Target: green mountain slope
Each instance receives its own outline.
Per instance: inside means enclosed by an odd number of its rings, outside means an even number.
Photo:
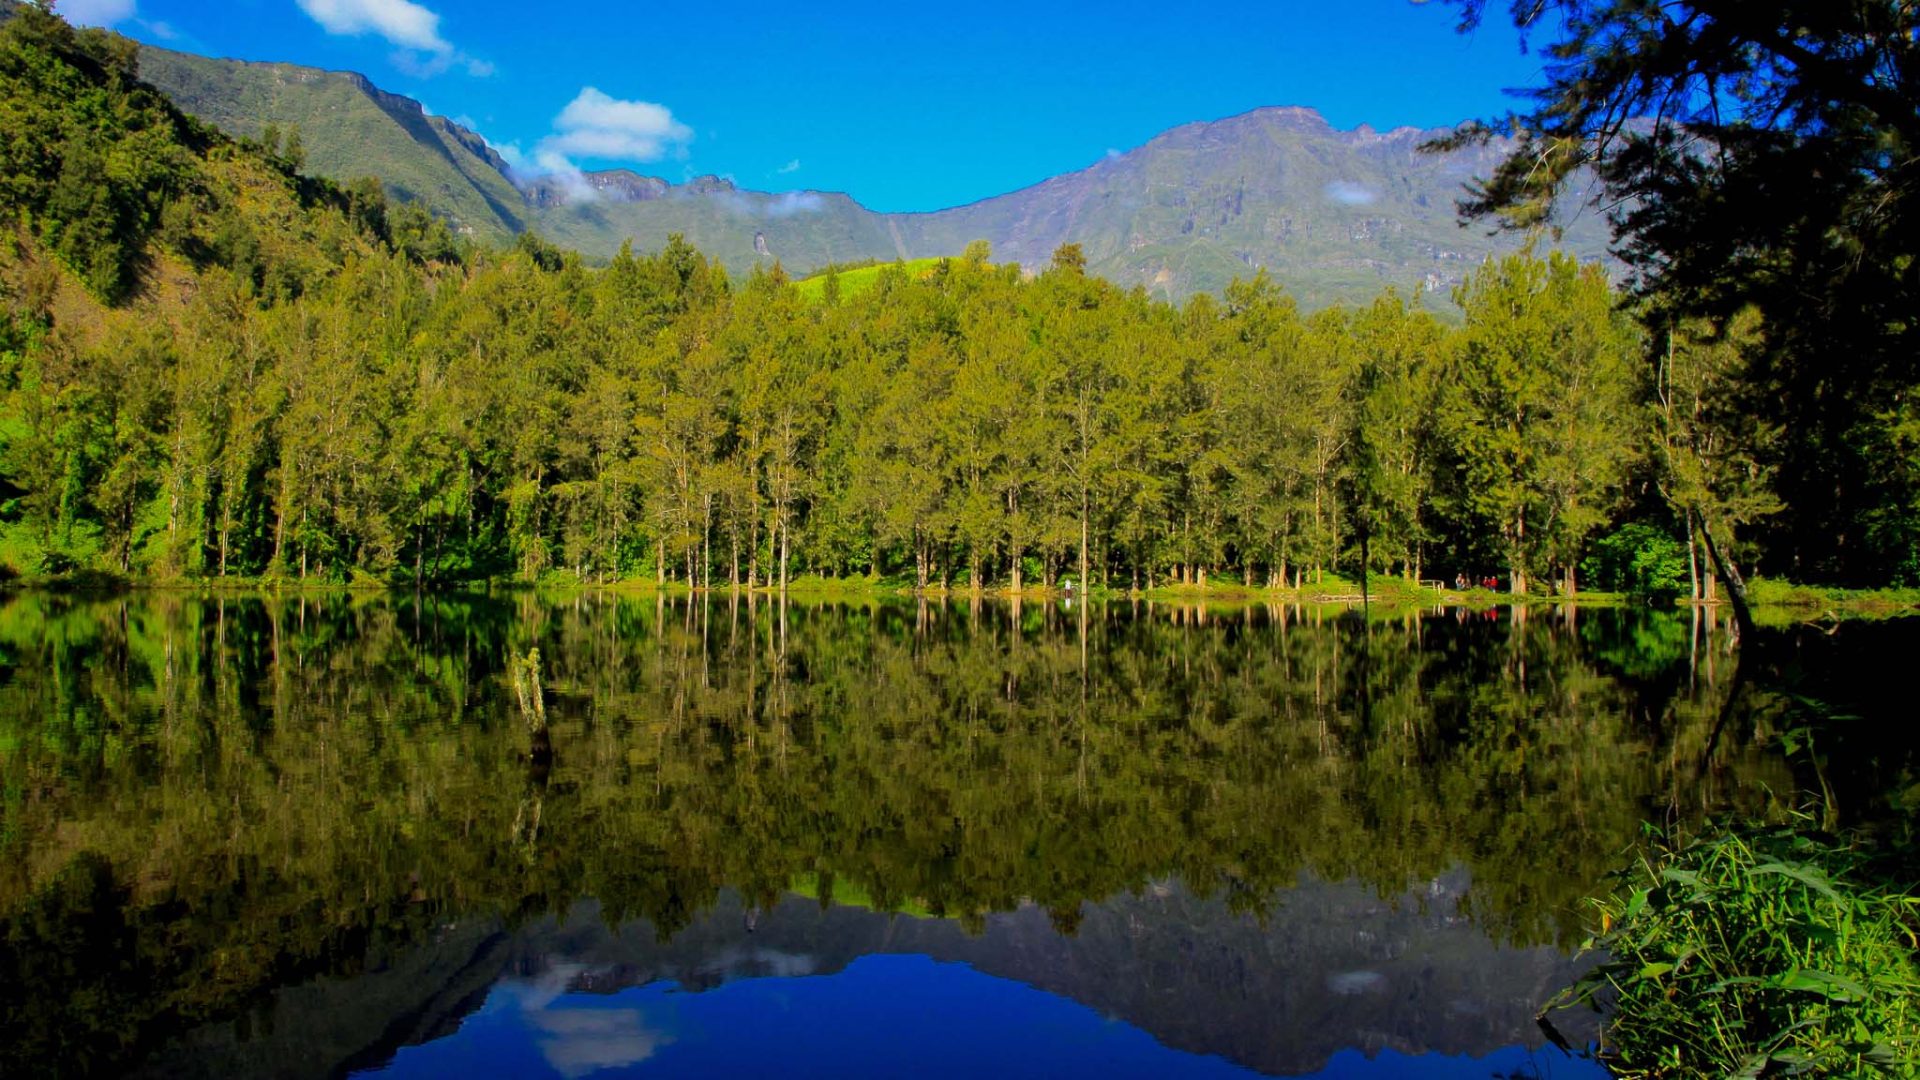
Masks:
[[[143,45],[138,53],[141,77],[168,95],[180,108],[238,137],[256,138],[269,124],[300,131],[310,173],[341,181],[377,175],[397,198],[423,202],[445,216],[457,232],[495,243],[509,239],[527,226],[527,202],[506,175],[505,164],[480,136],[441,117],[428,115],[417,101],[382,91],[361,75],[285,64],[212,59]]]

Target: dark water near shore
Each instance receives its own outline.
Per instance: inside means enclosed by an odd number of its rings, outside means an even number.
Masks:
[[[1598,1076],[1596,1067],[1544,1046],[1532,1010],[1573,972],[1582,905],[1652,821],[1767,810],[1800,782],[1778,744],[1779,711],[1723,708],[1733,683],[1724,628],[1690,615],[1633,610],[1426,613],[1382,620],[1273,607],[840,605],[588,596],[223,599],[160,593],[96,599],[19,593],[0,599],[0,1074],[21,1075],[323,1076],[375,1069],[403,1075],[1059,1075]],[[538,647],[552,755],[535,754],[507,661]],[[1911,625],[1846,627],[1871,652],[1914,641]]]

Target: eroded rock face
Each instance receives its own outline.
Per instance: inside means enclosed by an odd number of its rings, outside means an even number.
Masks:
[[[519,180],[519,185],[529,205],[543,210],[584,201],[602,200],[617,203],[641,202],[667,197],[673,186],[661,178],[640,175],[629,170],[619,169],[565,175],[551,174]]]

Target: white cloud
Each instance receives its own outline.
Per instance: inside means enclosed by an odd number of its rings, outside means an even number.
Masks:
[[[183,36],[179,31],[168,22],[156,20],[140,22],[140,24],[151,34],[162,41],[173,42],[182,40]]]
[[[1326,185],[1324,192],[1328,198],[1343,205],[1355,206],[1371,204],[1379,199],[1377,193],[1358,183],[1347,181],[1333,181]]]
[[[398,46],[436,53],[451,53],[452,45],[439,35],[439,16],[434,12],[409,0],[296,0],[297,5],[331,34],[357,36],[373,33]]]
[[[557,183],[572,201],[594,201],[601,193],[589,183],[576,160],[586,158],[637,163],[653,161],[671,155],[685,158],[685,144],[693,138],[693,130],[675,119],[667,107],[649,102],[616,99],[593,87],[586,87],[554,118],[553,131],[527,152],[518,143],[490,143],[519,181],[546,179]]]
[[[347,36],[376,35],[399,48],[390,59],[396,68],[415,78],[431,78],[459,65],[471,76],[482,78],[491,76],[495,70],[493,63],[465,55],[442,36],[439,29],[440,15],[412,0],[295,0],[299,7],[331,34]]]
[[[73,25],[94,26],[110,26],[133,16],[136,9],[136,0],[61,0],[56,7],[57,12]]]
[[[798,171],[801,167],[801,163],[797,158],[776,169],[776,174],[790,174]]]
[[[584,157],[640,162],[653,161],[681,149],[694,136],[690,128],[674,119],[668,107],[649,102],[616,99],[593,87],[586,87],[564,108],[554,122],[555,133],[541,142],[542,151],[569,159]]]

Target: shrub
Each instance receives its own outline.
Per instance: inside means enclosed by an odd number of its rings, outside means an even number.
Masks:
[[[1673,849],[1659,846],[1626,875],[1622,891],[1598,903],[1601,933],[1586,945],[1608,957],[1548,1006],[1548,1011],[1580,1002],[1612,1007],[1601,1052],[1617,1076],[1632,1078],[1816,1075],[1920,1077],[1920,981],[1911,920],[1920,901],[1894,890],[1854,885],[1862,861],[1856,851],[1785,830],[1730,833]]]
[[[1646,597],[1670,597],[1685,593],[1690,587],[1686,544],[1655,524],[1639,521],[1625,524],[1594,541],[1591,553],[1582,563],[1581,570],[1589,585],[1605,591],[1623,592]]]

